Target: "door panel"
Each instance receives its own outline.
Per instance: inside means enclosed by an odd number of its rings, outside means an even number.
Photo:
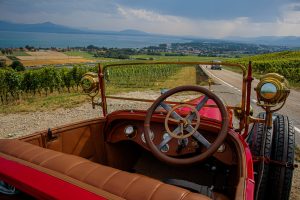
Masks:
[[[85,158],[97,162],[104,163],[106,159],[106,155],[105,151],[103,129],[105,124],[106,118],[96,118],[98,119],[93,119],[79,122],[49,129],[44,131],[34,133],[33,134],[19,139],[42,147],[65,153],[71,154]]]

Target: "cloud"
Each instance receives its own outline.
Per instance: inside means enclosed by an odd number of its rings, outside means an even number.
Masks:
[[[286,5],[282,7],[282,13],[280,19],[278,20],[280,23],[287,24],[296,24],[300,25],[300,2],[298,3],[291,3]]]
[[[150,11],[143,9],[134,9],[117,5],[117,8],[118,12],[126,18],[130,20],[131,19],[138,19],[147,21],[151,22],[168,23],[180,22],[180,18],[175,16],[168,15],[164,15],[151,11]]]
[[[261,22],[253,21],[248,17],[237,17],[232,19],[222,20],[193,19],[189,18],[162,14],[157,12],[144,9],[136,9],[119,5],[117,7],[118,12],[121,17],[123,27],[126,26],[135,28],[154,33],[161,33],[175,35],[187,35],[203,37],[209,37],[220,38],[228,36],[235,36],[250,37],[270,35],[282,36],[291,35],[300,36],[300,13],[297,9],[300,3],[293,3],[284,6],[281,10],[281,14],[275,21],[267,22]]]
[[[6,20],[25,23],[35,23],[48,21],[69,26],[74,27],[102,30],[114,30],[137,29],[151,33],[167,34],[172,35],[188,35],[192,36],[220,38],[228,36],[238,36],[247,37],[269,35],[295,35],[300,36],[300,1],[294,1],[281,7],[279,10],[280,15],[274,21],[259,21],[253,17],[247,16],[239,16],[222,19],[212,19],[197,17],[177,16],[176,13],[165,12],[154,8],[150,9],[137,7],[124,6],[120,1],[112,0],[114,1],[100,0],[90,0],[86,1],[70,0],[63,1],[57,0],[47,1],[49,0],[16,0],[12,1],[6,0],[0,0],[0,20]]]

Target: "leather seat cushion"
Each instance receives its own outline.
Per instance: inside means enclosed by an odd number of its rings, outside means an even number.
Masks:
[[[209,200],[210,198],[200,194],[191,192],[185,189],[166,184],[162,182],[142,175],[131,173],[123,171],[99,164],[80,157],[66,154],[47,149],[17,140],[0,140],[0,152],[34,164],[40,167],[55,171],[84,183],[88,184],[97,188],[108,192],[122,198],[130,200],[139,200],[143,199],[160,200],[162,199],[167,200],[189,200],[187,199],[196,200]]]

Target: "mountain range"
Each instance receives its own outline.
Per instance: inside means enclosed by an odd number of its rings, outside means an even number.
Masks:
[[[97,34],[120,35],[143,36],[161,36],[163,35],[152,34],[137,30],[130,29],[121,31],[109,31],[101,30],[103,31],[89,30],[85,30],[77,28],[72,28],[67,26],[51,23],[53,22],[48,22],[32,24],[27,24],[15,23],[4,21],[0,21],[0,31],[4,31],[27,32],[35,32],[54,33],[58,33],[81,34]],[[300,47],[300,37],[292,36],[262,36],[260,37],[226,37],[221,39],[224,41],[236,42],[243,43],[260,44],[267,45],[273,45],[293,47]],[[164,35],[169,37],[188,38],[190,37],[184,36],[170,36]],[[207,39],[210,40],[212,39]]]
[[[34,24],[27,24],[15,23],[4,21],[0,21],[0,31],[6,31],[27,32],[36,32],[55,33],[59,33],[80,34],[108,34],[113,35],[117,34],[124,35],[149,35],[148,33],[137,30],[130,29],[121,31],[102,31],[88,30],[84,30],[76,28],[72,28],[67,26],[55,24],[51,22],[38,23]]]

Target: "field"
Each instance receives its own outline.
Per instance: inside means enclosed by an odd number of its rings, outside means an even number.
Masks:
[[[25,53],[29,55],[17,56],[16,57],[26,66],[45,65],[57,64],[76,63],[94,62],[94,60],[85,58],[80,56],[70,56],[60,52],[47,50],[48,51],[28,52]]]
[[[91,53],[83,51],[67,51],[62,53],[66,54],[64,55],[70,56],[74,56],[81,57],[87,59],[95,59],[95,58]]]
[[[75,93],[81,92],[80,81],[83,74],[88,71],[97,71],[97,67],[90,67],[79,65],[72,68],[62,68],[46,67],[34,70],[27,70],[24,72],[19,72],[3,70],[0,70],[0,113],[19,112],[39,110],[42,104],[52,104],[51,108],[64,107],[64,101],[67,105],[69,100],[55,101],[49,101],[49,99],[54,94],[56,100],[60,96],[67,98],[68,94],[71,96]],[[134,67],[132,65],[108,68],[107,67],[105,72],[106,76],[107,92],[110,94],[125,91],[133,91],[147,89],[153,89],[157,91],[164,88],[171,88],[180,85],[206,84],[206,81],[201,79],[203,75],[199,69],[194,66],[164,65],[154,64],[156,65],[141,65]]]
[[[67,93],[61,93],[55,92],[46,96],[42,95],[42,96],[39,95],[22,98],[9,104],[4,105],[0,105],[0,114],[22,113],[42,111],[50,111],[55,110],[60,108],[64,108],[64,109],[76,107],[80,105],[84,102],[88,102],[91,100],[85,94],[77,92],[73,91],[75,92]]]

